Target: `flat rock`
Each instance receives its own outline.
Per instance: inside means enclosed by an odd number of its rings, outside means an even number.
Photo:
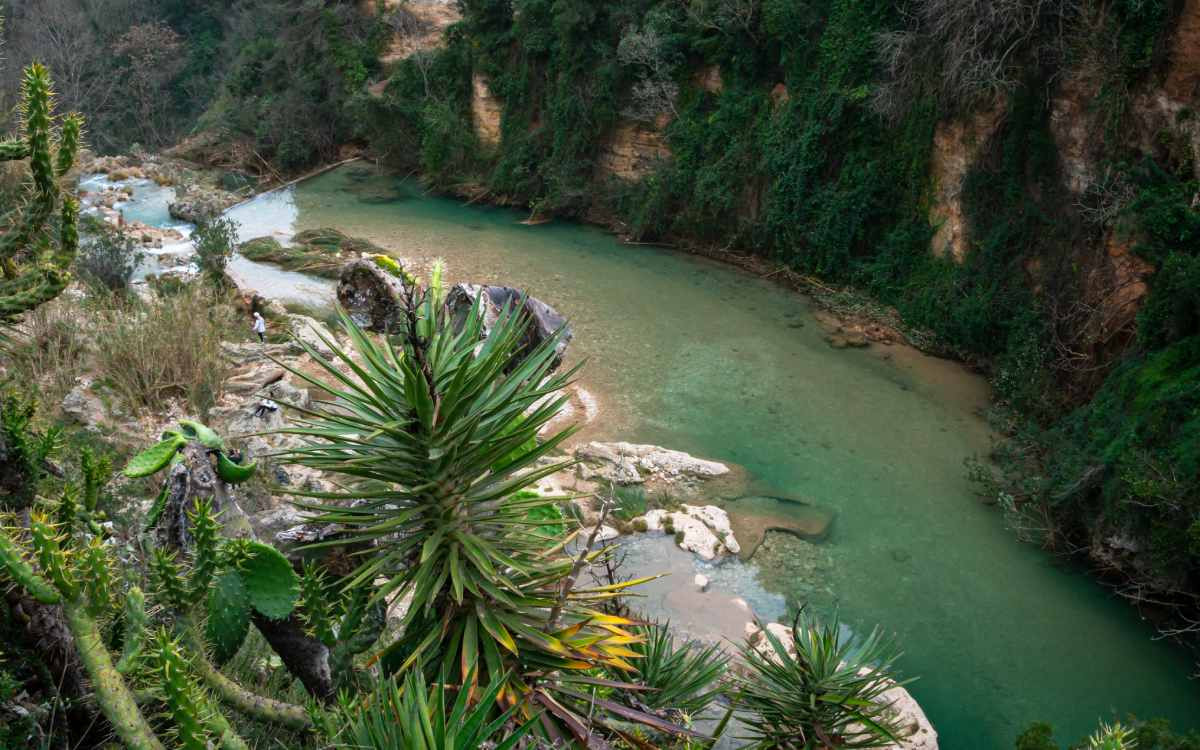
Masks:
[[[576,470],[581,479],[625,485],[641,484],[655,480],[670,484],[678,483],[689,485],[723,476],[730,472],[729,467],[722,463],[696,458],[684,452],[667,449],[658,446],[617,442],[610,443],[590,442],[575,449],[575,458],[580,462]]]
[[[743,559],[750,559],[760,546],[768,531],[777,531],[792,534],[806,541],[817,542],[824,540],[829,534],[835,515],[834,510],[804,500],[767,496],[747,496],[730,501],[729,507],[732,530],[743,543]]]
[[[327,360],[333,360],[335,355],[328,342],[336,341],[327,327],[319,321],[306,315],[290,314],[286,316],[290,330],[297,341],[293,341],[293,351],[298,354],[306,352],[300,344],[307,345],[321,357]]]

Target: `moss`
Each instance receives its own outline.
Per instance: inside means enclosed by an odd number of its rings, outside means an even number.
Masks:
[[[631,527],[634,532],[641,533],[647,532],[648,528],[648,524],[644,518],[636,518],[631,522]],[[1197,538],[1200,538],[1199,534]]]

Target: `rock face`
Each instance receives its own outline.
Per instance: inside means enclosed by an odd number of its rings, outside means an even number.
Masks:
[[[596,164],[597,175],[601,177],[615,177],[627,180],[638,180],[650,173],[659,162],[670,158],[671,152],[660,129],[639,122],[625,121],[617,125],[600,146]]]
[[[495,146],[499,144],[501,139],[501,133],[502,103],[492,95],[487,77],[479,73],[475,73],[472,78],[472,94],[471,107],[472,119],[477,137],[485,146]]]
[[[382,332],[396,330],[400,321],[400,308],[396,299],[405,289],[405,282],[398,277],[385,271],[369,260],[358,260],[345,265],[340,274],[336,292],[339,303],[359,325],[371,331]]]
[[[937,733],[920,706],[906,689],[888,680],[887,687],[880,696],[880,705],[885,706],[900,730],[901,739],[898,743],[884,746],[883,750],[938,750]],[[746,623],[746,640],[761,654],[770,658],[778,658],[769,640],[764,634],[764,630],[780,642],[791,655],[795,653],[793,634],[789,626],[773,622],[761,627],[753,623]],[[858,675],[867,674],[869,670],[865,667]]]
[[[487,338],[501,312],[506,308],[521,306],[529,320],[521,350],[527,353],[549,340],[561,329],[564,333],[555,348],[555,358],[552,369],[556,369],[560,364],[573,334],[565,318],[549,305],[534,297],[524,296],[522,292],[514,288],[501,286],[485,286],[461,283],[453,285],[447,296],[447,305],[455,321],[456,329],[461,327],[478,301],[483,317],[482,335]]]
[[[658,480],[670,484],[694,485],[698,482],[723,476],[730,472],[729,467],[722,463],[696,458],[686,453],[656,446],[618,442],[613,443],[591,442],[576,449],[575,458],[580,462],[577,469],[579,478],[592,481],[611,482],[618,485],[634,485],[643,484],[650,480]]]
[[[939,123],[935,131],[931,168],[935,186],[934,198],[930,213],[930,221],[937,229],[931,244],[932,253],[939,256],[948,255],[958,262],[962,262],[969,246],[969,238],[961,200],[964,179],[990,137],[1000,125],[1004,111],[1002,107],[994,106],[968,117]]]

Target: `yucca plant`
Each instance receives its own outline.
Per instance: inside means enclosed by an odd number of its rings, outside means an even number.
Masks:
[[[448,691],[444,680],[440,679],[427,689],[418,670],[410,670],[400,686],[393,680],[385,681],[371,694],[358,701],[343,700],[341,707],[341,728],[336,739],[339,747],[367,750],[476,750],[484,746],[499,750],[510,750],[536,726],[531,719],[517,726],[514,707],[502,712],[496,708],[497,699],[504,685],[504,679],[496,679],[472,701],[467,690],[458,690],[452,705],[448,706]]]
[[[639,682],[649,690],[626,694],[633,705],[665,713],[673,720],[681,720],[685,723],[705,710],[720,693],[718,682],[728,667],[728,657],[718,645],[704,645],[691,641],[677,642],[666,624],[657,623],[638,627],[635,631],[643,640],[630,646],[638,655]]]
[[[405,673],[423,664],[430,680],[441,673],[471,696],[498,680],[497,701],[528,718],[544,707],[544,730],[555,740],[571,735],[589,744],[603,745],[579,713],[592,704],[587,690],[600,670],[634,676],[631,620],[604,614],[598,605],[638,581],[584,589],[574,587],[581,568],[600,551],[572,557],[563,550],[566,539],[550,546],[537,529],[536,509],[553,500],[520,491],[569,463],[542,464],[574,431],[569,428],[538,443],[537,434],[566,401],[560,392],[575,372],[553,373],[558,335],[531,349],[522,349],[528,320],[511,308],[501,312],[484,339],[483,312],[477,305],[465,319],[454,321],[446,307],[438,269],[428,289],[406,285],[400,334],[387,341],[370,338],[343,312],[340,319],[354,351],[343,351],[334,340],[326,342],[350,374],[319,358],[330,384],[293,370],[334,405],[303,413],[289,433],[303,437],[305,445],[285,454],[286,460],[340,475],[362,487],[310,495],[298,504],[315,514],[314,522],[342,525],[340,537],[323,545],[347,545],[361,555],[361,565],[344,583],[349,588],[379,585],[373,597],[410,598],[400,637],[377,654],[386,673]],[[626,718],[666,725],[652,716],[610,703]]]
[[[792,625],[792,649],[768,630],[763,630],[769,649],[745,645],[740,650],[750,674],[736,679],[738,707],[748,713],[744,720],[751,731],[749,750],[826,750],[830,748],[879,748],[897,743],[899,729],[882,694],[899,683],[890,676],[899,654],[877,627],[861,641],[843,633],[837,616],[822,625],[801,611]]]
[[[1123,725],[1119,722],[1110,725],[1101,720],[1100,726],[1088,739],[1087,750],[1135,750],[1138,744],[1132,729]]]

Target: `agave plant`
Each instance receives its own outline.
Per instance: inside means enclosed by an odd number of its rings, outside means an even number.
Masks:
[[[337,738],[339,747],[367,750],[392,750],[399,747],[408,750],[474,750],[485,746],[500,750],[510,750],[535,727],[532,719],[514,727],[515,707],[501,713],[495,710],[498,696],[504,685],[503,679],[494,680],[472,703],[467,690],[459,690],[448,711],[445,680],[439,680],[427,691],[418,669],[406,674],[402,687],[393,680],[387,680],[361,702],[343,701],[341,708],[341,727]]]
[[[766,647],[743,646],[740,652],[749,670],[749,676],[736,679],[739,708],[749,712],[745,719],[752,732],[750,748],[757,750],[825,750],[829,748],[879,748],[897,743],[899,729],[882,694],[898,684],[890,675],[899,655],[877,627],[862,641],[843,634],[837,617],[822,625],[800,611],[791,629],[793,644],[786,644],[768,630],[762,631],[768,641]]]
[[[631,648],[641,656],[637,663],[640,674],[640,683],[651,690],[628,694],[633,703],[657,711],[669,711],[683,719],[700,714],[710,705],[720,692],[717,683],[728,667],[728,656],[716,645],[702,645],[691,641],[677,642],[666,624],[652,624],[640,627],[635,631],[644,638],[641,643],[631,644]]]
[[[340,319],[354,350],[348,353],[329,340],[336,362],[313,357],[326,371],[330,383],[293,371],[335,405],[306,413],[287,432],[301,436],[306,444],[285,454],[290,461],[339,475],[362,485],[337,492],[309,494],[299,505],[315,514],[314,522],[340,525],[344,532],[324,545],[345,545],[360,554],[361,565],[344,582],[350,587],[379,585],[373,596],[410,600],[401,625],[403,634],[376,656],[387,673],[403,673],[424,664],[431,679],[444,669],[446,678],[475,696],[481,684],[498,683],[497,700],[527,718],[544,707],[544,728],[553,740],[572,735],[590,745],[604,746],[580,714],[595,704],[633,720],[670,726],[649,714],[588,696],[597,670],[631,676],[635,673],[633,621],[603,613],[598,605],[639,581],[582,589],[574,585],[582,566],[602,552],[565,553],[566,539],[548,546],[536,510],[554,500],[521,491],[540,479],[567,467],[570,463],[541,464],[574,432],[570,427],[540,442],[536,437],[566,401],[559,392],[575,372],[553,373],[559,334],[533,348],[524,348],[527,319],[514,309],[502,310],[484,337],[482,309],[454,321],[446,307],[437,270],[428,290],[406,285],[400,335],[386,341],[369,338],[344,312]]]

